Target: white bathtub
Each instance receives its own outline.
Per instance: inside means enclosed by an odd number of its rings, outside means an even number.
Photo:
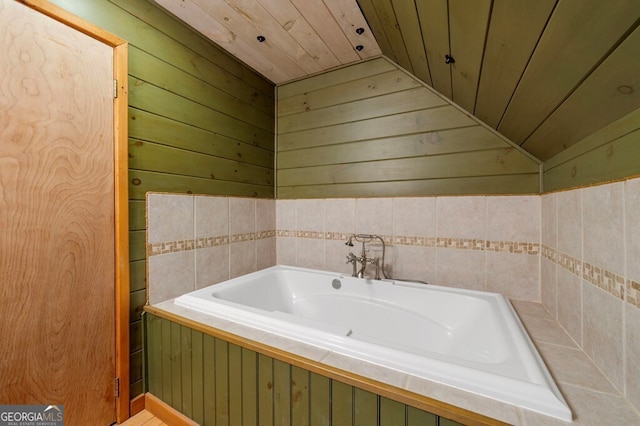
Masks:
[[[275,266],[190,293],[176,299],[175,304],[381,365],[531,410],[570,422],[572,414],[514,311],[507,299],[499,294],[404,282],[365,280],[328,272],[284,266]]]

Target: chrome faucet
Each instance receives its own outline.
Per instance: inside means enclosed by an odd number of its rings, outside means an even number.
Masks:
[[[353,267],[353,269],[352,276],[355,277],[358,275],[357,266],[358,259],[351,251],[347,256],[347,262],[345,263],[351,263]]]
[[[359,234],[352,234],[348,239],[345,245],[353,247],[353,241],[362,243],[362,248],[361,255],[357,256],[351,252],[347,255],[347,263],[351,263],[353,267],[352,277],[364,278],[367,265],[370,264],[376,267],[375,279],[380,281],[381,277],[380,272],[384,278],[387,278],[384,268],[385,242],[379,235]],[[366,247],[366,243],[374,240],[375,239],[380,239],[383,248],[382,253],[382,260],[378,257],[371,258],[367,256],[368,249]],[[358,270],[358,262],[362,266]]]

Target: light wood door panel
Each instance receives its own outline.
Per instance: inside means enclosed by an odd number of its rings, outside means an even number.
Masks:
[[[115,260],[113,48],[17,2],[3,1],[0,5],[0,34],[3,52],[0,67],[0,336],[0,404],[64,404],[66,424],[109,424],[115,422]]]

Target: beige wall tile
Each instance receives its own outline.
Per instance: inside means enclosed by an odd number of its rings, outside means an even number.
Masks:
[[[276,200],[276,225],[277,229],[282,230],[293,230],[297,229],[296,222],[296,208],[295,210],[296,200]]]
[[[192,250],[183,252],[166,254],[148,257],[148,270],[149,276],[148,291],[150,304],[158,303],[181,295],[195,290],[195,273],[194,260],[195,252]]]
[[[296,205],[296,218],[297,230],[304,231],[313,231],[324,232],[325,208],[325,202],[321,199],[314,199],[306,200],[297,200]]]
[[[355,232],[356,199],[351,198],[344,199],[328,199],[324,200],[325,207],[324,208],[325,217],[324,222],[324,226],[325,232],[333,232],[351,234]]]
[[[557,300],[557,279],[556,275],[557,271],[557,266],[555,263],[548,259],[541,257],[541,275],[540,279],[541,297],[541,302],[552,315],[557,318],[558,301]]]
[[[275,200],[265,199],[256,199],[256,232],[275,230],[276,228],[276,204]]]
[[[253,233],[256,229],[256,210],[255,208],[256,200],[244,198],[229,198],[229,235]]]
[[[256,248],[256,243],[253,239],[252,241],[246,241],[229,244],[230,260],[230,278],[233,278],[253,272],[257,271]]]
[[[543,343],[538,343],[537,347],[557,382],[570,384],[612,394],[618,393],[602,373],[599,371],[591,359],[580,349]]]
[[[540,243],[540,205],[541,201],[539,196],[488,196],[486,199],[486,240],[533,242]]]
[[[558,302],[557,313],[557,318],[559,322],[576,342],[580,345],[582,344],[582,306],[581,287],[582,279],[562,268],[558,268],[557,273],[557,298]]]
[[[568,402],[580,415],[575,421],[576,424],[583,425],[623,425],[627,426],[638,424],[638,414],[634,412],[625,399],[618,395],[605,393],[584,388],[580,386],[566,385],[563,387],[564,395]],[[527,425],[536,425],[539,423],[527,423]]]
[[[540,301],[540,256],[497,252],[486,252],[486,281],[485,288],[487,291],[500,293],[510,298],[523,300]]]
[[[202,248],[195,250],[195,285],[196,289],[205,287],[228,280],[230,276],[230,262],[229,245],[225,245],[214,247]]]
[[[541,342],[574,348],[577,348],[577,345],[555,320],[523,316],[521,319],[528,333],[537,344]]]
[[[557,203],[556,205],[557,198],[557,193],[552,193],[541,196],[541,243],[552,248],[557,248]]]
[[[554,318],[551,315],[542,304],[538,302],[518,300],[516,299],[510,299],[510,303],[516,311],[520,317],[524,316],[542,319],[550,319]]]
[[[323,269],[326,267],[324,258],[325,252],[323,239],[303,238],[297,238],[297,244],[296,266],[315,269]]]
[[[270,237],[262,239],[256,241],[256,245],[257,257],[256,261],[257,263],[257,270],[264,269],[273,266],[277,264],[276,245],[276,237]]]
[[[148,224],[147,239],[150,243],[182,240],[194,238],[194,197],[190,195],[154,194],[148,194],[147,199]]]
[[[624,385],[623,352],[623,302],[615,298],[609,294],[592,285],[586,284],[582,286],[583,292],[583,347],[585,351],[618,389],[622,390]]]
[[[387,271],[392,278],[424,281],[432,284],[436,284],[435,263],[435,248],[404,246],[395,246],[393,249],[393,258],[391,262],[386,262],[389,266]],[[369,269],[374,270],[373,266]]]
[[[325,252],[324,255],[325,263],[324,268],[329,271],[341,273],[348,275],[352,275],[352,265],[346,263],[346,257],[349,252],[359,255],[359,247],[357,246],[352,247],[346,246],[344,241],[340,240],[324,240],[324,248]]]
[[[626,336],[625,334],[626,342],[626,394],[627,398],[636,409],[640,411],[640,309],[627,305],[625,310]]]
[[[422,197],[418,198],[393,198],[393,236],[409,236],[432,237],[436,236],[436,209],[436,197]]]
[[[580,259],[582,258],[582,203],[581,190],[574,190],[557,193],[557,236],[558,238],[557,247],[559,251]]]
[[[481,250],[470,250],[448,249],[436,248],[436,277],[434,284],[474,290],[484,290],[486,273],[485,266],[485,251]]]
[[[443,238],[457,238],[480,239],[486,239],[486,197],[476,196],[461,197],[438,197],[436,201],[437,219],[436,236]]]
[[[200,238],[218,236],[229,236],[229,197],[194,196],[195,212],[195,238]]]
[[[391,198],[370,198],[366,199],[357,199],[356,210],[356,233],[367,234],[374,234],[384,236],[388,236],[392,235],[393,229],[393,204]]]
[[[582,190],[582,197],[584,228],[584,255],[584,261],[588,262],[595,266],[599,266],[617,274],[624,274],[624,239],[623,182],[591,187]]]
[[[296,266],[297,262],[296,258],[297,252],[297,238],[293,237],[276,237],[276,258],[277,264],[293,266]]]
[[[637,282],[640,282],[640,179],[634,179],[625,182],[625,223],[627,270],[627,277]]]

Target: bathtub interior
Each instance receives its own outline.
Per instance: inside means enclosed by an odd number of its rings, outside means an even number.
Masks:
[[[176,300],[177,304],[223,317],[274,333],[331,349],[338,352],[476,392],[493,394],[497,399],[506,398],[526,407],[529,399],[537,399],[531,409],[566,420],[571,418],[571,413],[509,303],[502,295],[429,285],[387,281],[365,280],[327,272],[280,266],[276,266],[184,295]],[[534,394],[539,386],[548,389],[544,395]],[[502,392],[494,389],[502,386]]]
[[[212,288],[212,298],[264,311],[288,314],[307,320],[307,324],[322,325],[352,338],[397,348],[420,355],[439,354],[450,357],[484,363],[503,363],[508,355],[504,332],[496,333],[491,331],[503,326],[496,318],[489,299],[451,294],[441,288],[439,296],[423,302],[423,288],[407,286],[402,289],[403,297],[393,297],[393,283],[371,280],[361,280],[333,275],[310,277],[303,272],[288,270],[273,270],[266,274],[243,281],[240,285],[221,289]],[[479,332],[477,324],[483,323],[485,332]]]

